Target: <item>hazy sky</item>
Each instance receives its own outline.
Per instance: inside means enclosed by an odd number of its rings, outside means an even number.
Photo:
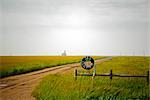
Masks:
[[[69,55],[116,55],[120,54],[131,55],[139,55],[148,54],[148,43],[150,36],[148,32],[149,28],[149,15],[148,10],[149,0],[0,0],[0,13],[1,11],[0,18],[0,55],[55,55],[60,55],[65,49]]]

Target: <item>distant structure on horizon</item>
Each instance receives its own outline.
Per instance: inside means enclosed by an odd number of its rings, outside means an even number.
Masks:
[[[64,52],[60,55],[64,56],[67,56],[65,49]]]

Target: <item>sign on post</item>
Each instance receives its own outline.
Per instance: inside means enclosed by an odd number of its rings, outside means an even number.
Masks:
[[[82,68],[83,68],[87,70],[89,70],[93,68],[94,64],[94,59],[92,57],[88,56],[86,56],[86,57],[82,59],[81,64]]]

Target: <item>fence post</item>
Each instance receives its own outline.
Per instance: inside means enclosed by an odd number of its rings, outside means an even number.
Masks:
[[[149,71],[147,71],[147,83],[149,86]]]
[[[93,80],[95,78],[96,74],[96,66],[94,64],[93,76]]]
[[[75,69],[75,75],[74,76],[76,81],[77,79],[77,69]]]
[[[110,71],[110,79],[112,80],[113,75],[112,72],[112,68]]]

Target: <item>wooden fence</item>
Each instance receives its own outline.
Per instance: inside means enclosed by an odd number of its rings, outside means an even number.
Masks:
[[[149,71],[147,71],[147,75],[125,75],[121,74],[123,75],[119,74],[114,74],[112,70],[111,69],[109,74],[100,74],[94,73],[96,74],[92,73],[94,74],[87,74],[79,73],[78,74],[77,69],[75,69],[75,73],[74,77],[75,75],[75,80],[77,80],[77,76],[94,76],[92,77],[99,76],[106,76],[110,77],[110,81],[111,79],[112,81],[113,77],[125,77],[123,78],[127,77],[138,78],[146,78],[147,84],[149,84]]]

